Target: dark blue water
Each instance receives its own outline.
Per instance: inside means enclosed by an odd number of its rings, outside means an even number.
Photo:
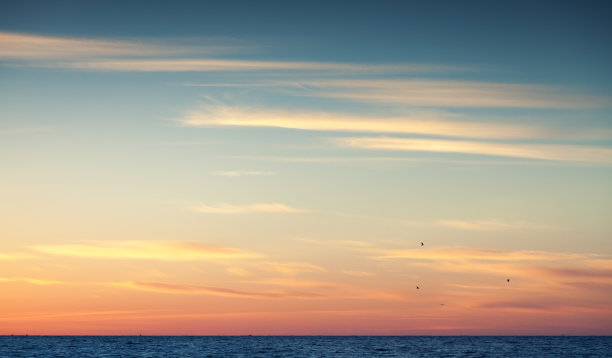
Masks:
[[[0,357],[185,357],[280,357],[337,357],[341,358],[378,357],[612,357],[612,337],[473,337],[469,336],[451,337],[355,337],[283,336],[279,337],[263,336],[226,336],[220,337],[198,336],[0,336]]]

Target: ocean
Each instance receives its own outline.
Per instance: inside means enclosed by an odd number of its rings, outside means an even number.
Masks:
[[[221,358],[242,357],[256,358],[323,357],[353,358],[368,357],[580,357],[612,357],[612,337],[544,336],[495,336],[489,337],[479,336],[278,336],[0,336],[0,358],[23,357],[207,357],[217,357]]]

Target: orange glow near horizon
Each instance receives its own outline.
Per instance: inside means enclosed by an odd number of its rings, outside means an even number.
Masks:
[[[128,242],[111,246],[125,251],[120,255],[108,245],[104,251],[92,251],[83,246],[56,245],[58,249],[35,247],[31,250],[46,253],[43,258],[25,259],[38,275],[2,277],[3,305],[0,309],[0,334],[48,334],[245,335],[361,335],[546,334],[604,334],[610,330],[612,286],[612,262],[609,257],[597,255],[471,249],[459,247],[420,248],[395,250],[358,246],[350,249],[362,267],[370,267],[371,271],[356,274],[303,262],[270,262],[265,255],[213,258],[202,264],[189,255],[181,255],[181,248],[186,248],[218,253],[243,253],[239,250],[186,243],[152,243],[154,248],[164,245],[171,249],[167,253],[174,261],[146,248],[136,257],[131,250],[142,243]],[[86,272],[99,271],[95,281],[87,281],[86,276],[70,273],[73,264]],[[3,261],[1,265],[7,273],[14,262]],[[148,271],[135,272],[135,267],[150,266]],[[243,271],[227,270],[239,267]],[[173,271],[177,274],[161,274]]]

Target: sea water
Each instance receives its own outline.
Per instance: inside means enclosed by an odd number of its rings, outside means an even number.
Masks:
[[[612,337],[592,337],[556,336],[552,337],[512,336],[457,336],[453,337],[417,336],[259,336],[0,336],[0,357],[172,357],[218,357],[222,358],[239,357],[260,358],[319,357],[357,358],[364,357],[542,357],[612,357]]]

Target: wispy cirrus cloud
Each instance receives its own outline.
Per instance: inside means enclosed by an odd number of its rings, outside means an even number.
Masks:
[[[512,277],[510,284],[516,279],[522,283],[517,289],[535,292],[550,292],[568,287],[584,284],[585,288],[598,288],[602,285],[610,285],[612,281],[612,268],[609,255],[586,253],[578,253],[526,250],[507,250],[464,247],[441,247],[410,249],[399,248],[389,249],[372,247],[359,250],[370,255],[370,259],[388,261],[400,261],[412,267],[418,267],[441,272],[451,273],[468,272],[475,277],[494,277],[495,282],[506,284],[505,278]],[[481,283],[491,281],[476,281],[472,283],[466,283],[458,284],[454,282],[448,286],[461,290],[480,290],[499,289],[499,284],[493,286]]]
[[[542,274],[549,276],[563,277],[577,279],[600,278],[606,278],[610,280],[612,284],[612,267],[603,268],[591,267],[595,265],[586,265],[582,267],[544,267],[540,268]],[[604,260],[596,260],[599,261],[606,261]],[[610,288],[612,291],[612,286]]]
[[[388,137],[345,137],[332,139],[334,142],[342,146],[365,149],[427,152],[471,154],[557,161],[568,161],[612,164],[612,149],[604,147],[569,145],[525,144],[470,141],[408,138]]]
[[[9,261],[18,260],[35,259],[40,257],[41,256],[31,254],[31,253],[18,252],[10,253],[1,253],[0,251],[0,261]]]
[[[306,281],[290,281],[274,279],[274,280],[253,281],[266,287],[258,290],[240,290],[232,288],[202,285],[151,281],[134,281],[109,283],[109,285],[131,289],[171,294],[198,295],[209,295],[234,298],[263,299],[337,299],[341,298],[360,299],[366,299],[379,301],[390,300],[402,300],[406,298],[399,293],[377,290],[372,290],[343,285],[330,284],[326,282]],[[271,286],[279,286],[274,289],[267,289]]]
[[[432,64],[364,64],[354,63],[269,61],[255,60],[207,58],[200,58],[196,56],[235,52],[247,47],[236,45],[236,39],[219,38],[193,39],[195,38],[153,39],[149,38],[131,39],[88,38],[49,36],[10,32],[0,32],[0,59],[17,60],[26,60],[21,65],[41,67],[105,71],[156,72],[260,71],[330,71],[352,73],[371,73],[390,72],[413,73],[429,73],[466,71],[470,69],[455,66]],[[190,55],[190,58],[175,58],[180,55]],[[138,57],[137,59],[124,57]]]
[[[316,293],[288,290],[266,291],[244,291],[227,288],[210,286],[161,282],[118,282],[113,285],[127,288],[141,290],[157,292],[161,293],[178,294],[212,295],[226,297],[266,299],[299,298],[318,298],[322,296]]]
[[[371,272],[362,271],[354,270],[342,270],[341,272],[346,275],[352,276],[355,277],[370,277],[375,275]]]
[[[216,205],[211,205],[201,204],[193,206],[190,209],[194,211],[209,214],[240,214],[259,213],[284,214],[305,213],[307,210],[296,208],[280,203],[259,203],[247,205],[232,205],[224,203]]]
[[[495,301],[493,302],[487,302],[479,305],[480,308],[503,309],[533,310],[543,310],[547,311],[558,306],[551,304],[545,304],[540,302],[522,301],[519,302],[515,301]]]
[[[415,107],[466,108],[529,108],[572,109],[608,107],[612,99],[609,95],[603,94],[574,92],[568,87],[531,84],[435,79],[359,79],[346,77],[334,79],[294,80],[271,80],[234,83],[236,82],[218,83],[184,83],[183,86],[214,87],[257,87],[303,97],[315,97]]]
[[[354,74],[359,73],[420,73],[461,71],[461,68],[449,66],[410,64],[360,64],[352,63],[280,61],[246,60],[209,58],[146,58],[142,59],[102,59],[74,61],[61,61],[38,63],[38,66],[57,68],[104,71],[139,72],[199,72],[222,71],[248,72],[255,71],[316,71]]]
[[[253,273],[243,268],[239,267],[228,267],[225,271],[232,275],[237,276],[246,277],[251,276],[254,274]]]
[[[305,273],[317,273],[327,272],[326,268],[307,262],[284,262],[265,261],[261,262],[253,262],[248,265],[249,269],[248,270],[242,267],[230,267],[225,270],[232,275],[246,277],[255,275],[269,274],[280,274],[286,276],[293,276]]]
[[[317,131],[357,133],[379,133],[410,134],[467,138],[524,139],[593,139],[612,138],[612,131],[604,129],[583,128],[579,130],[500,122],[474,118],[442,111],[422,111],[407,115],[394,117],[358,115],[347,113],[335,113],[306,110],[298,111],[218,105],[188,112],[176,121],[182,125],[194,127],[212,127],[216,126],[239,127],[262,127]]]
[[[305,262],[261,262],[254,265],[258,268],[258,269],[278,273],[285,275],[294,275],[302,273],[315,272],[326,272],[327,270],[320,266]]]
[[[432,80],[410,79],[405,80],[357,79],[337,79],[331,80],[302,81],[293,83],[289,88],[297,94],[311,96],[373,102],[388,103],[426,107],[491,107],[514,108],[579,108],[608,107],[611,100],[610,96],[589,94],[573,93],[566,88],[541,85],[466,81]]]
[[[51,285],[64,284],[65,282],[54,280],[43,279],[26,277],[14,277],[10,278],[4,277],[0,277],[0,282],[20,282],[27,283],[35,285]]]
[[[556,228],[547,225],[525,222],[508,222],[497,220],[490,219],[486,220],[473,220],[469,221],[465,220],[441,220],[437,221],[437,224],[446,227],[463,230],[478,231],[494,231],[517,230],[552,230]]]
[[[300,287],[319,288],[330,289],[337,288],[340,284],[324,281],[308,280],[298,279],[292,277],[288,278],[277,278],[263,279],[249,282],[268,286],[291,287]]]
[[[89,244],[72,244],[38,245],[29,247],[38,252],[50,255],[97,258],[102,259],[136,259],[170,261],[222,260],[232,259],[261,258],[260,254],[227,247],[223,247],[197,242],[144,241],[119,241],[115,242],[100,242]]]
[[[547,261],[570,260],[581,260],[596,257],[596,256],[585,254],[538,251],[514,251],[491,249],[460,247],[437,247],[439,248],[421,249],[386,249],[370,248],[362,249],[362,251],[374,254],[373,258],[380,259],[409,259],[439,261],[457,261],[474,260],[497,261],[513,262],[524,261]]]
[[[148,56],[163,56],[193,54],[210,54],[236,51],[239,47],[234,44],[227,44],[228,39],[224,39],[225,44],[220,44],[221,39],[192,39],[188,41],[177,39],[134,39],[130,40],[116,39],[48,36],[10,32],[0,32],[0,59],[23,60],[52,60],[67,59]],[[39,66],[61,67],[63,63],[67,64],[71,62],[51,62],[40,62]]]
[[[248,127],[271,127],[304,130],[343,132],[389,133],[481,138],[537,138],[551,136],[551,132],[543,128],[500,123],[470,122],[460,116],[441,112],[422,112],[411,116],[401,117],[371,117],[342,113],[331,113],[311,111],[291,111],[223,106],[215,106],[199,111],[188,112],[184,117],[176,120],[182,125],[197,127],[225,126]]]

